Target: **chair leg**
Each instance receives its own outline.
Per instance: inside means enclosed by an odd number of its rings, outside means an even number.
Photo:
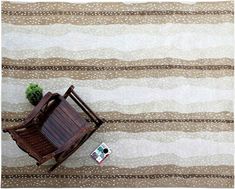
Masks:
[[[67,152],[67,154],[63,154],[60,156],[59,157],[57,162],[55,163],[57,164],[55,164],[50,168],[48,172],[50,173],[60,165],[70,156],[82,145],[78,145],[76,146],[72,149],[72,150]]]
[[[79,145],[80,143],[77,145],[69,151],[63,152],[57,159],[56,165],[55,163],[48,171],[50,173],[60,165],[70,156],[82,145]]]
[[[50,173],[60,165],[63,161],[62,162],[58,162],[51,167],[48,171],[48,173]]]
[[[72,150],[73,151],[66,152],[69,154],[64,154],[64,153],[59,156],[57,161],[56,164],[53,165],[48,171],[48,173],[50,173],[60,165],[71,155],[73,154],[71,153],[73,153],[77,150],[79,146],[77,148]]]

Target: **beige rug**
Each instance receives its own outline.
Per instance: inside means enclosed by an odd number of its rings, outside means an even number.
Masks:
[[[115,3],[85,3],[81,4],[69,3],[19,3],[3,2],[2,7],[2,107],[2,127],[18,125],[33,107],[26,101],[24,91],[29,82],[38,82],[43,88],[45,93],[49,91],[63,93],[72,84],[83,99],[102,117],[108,120],[79,150],[51,174],[47,174],[47,169],[53,162],[37,167],[34,160],[19,149],[8,134],[2,134],[2,187],[168,187],[234,187],[233,146],[233,84],[234,56],[233,22],[234,16],[232,1],[223,2],[177,3],[137,3],[133,4]],[[101,168],[88,155],[102,142],[108,144],[113,152]]]

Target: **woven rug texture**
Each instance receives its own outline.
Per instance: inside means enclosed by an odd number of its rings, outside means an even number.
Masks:
[[[50,175],[46,172],[55,161],[50,161],[38,167],[35,161],[20,149],[8,134],[2,134],[2,187],[152,187],[234,187],[234,145],[233,96],[234,46],[234,6],[232,1],[185,3],[176,2],[132,3],[76,3],[54,2],[16,2],[4,1],[2,5],[2,128],[20,124],[33,108],[25,97],[25,90],[29,83],[37,83],[43,87],[44,94],[49,91],[63,94],[70,85],[74,85],[77,93],[99,116],[106,119],[105,124],[68,159]],[[105,142],[112,150],[111,156],[100,166],[88,156],[101,142]]]

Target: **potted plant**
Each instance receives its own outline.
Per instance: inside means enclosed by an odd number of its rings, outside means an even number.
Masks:
[[[32,105],[36,106],[42,98],[43,96],[43,90],[38,84],[30,83],[26,90],[26,97]]]

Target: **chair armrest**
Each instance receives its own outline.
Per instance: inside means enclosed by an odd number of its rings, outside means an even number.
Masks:
[[[45,105],[46,105],[52,100],[59,96],[61,96],[57,93],[53,93],[53,94],[50,92],[48,92],[40,101],[34,108],[31,112],[27,117],[23,123],[23,124],[27,124],[28,123],[37,116],[38,113],[41,112],[41,111]]]
[[[11,127],[7,128],[3,128],[2,130],[5,134],[5,132],[9,132],[11,130],[15,130],[19,129],[24,128],[24,126],[21,122],[21,124]]]
[[[3,132],[8,132],[10,130],[14,130],[27,127],[29,124],[30,126],[31,121],[39,114],[37,113],[40,113],[43,107],[48,104],[51,100],[55,99],[55,98],[60,95],[57,93],[52,94],[51,92],[48,92],[40,101],[34,108],[31,112],[26,118],[23,123],[22,123],[19,125],[13,127],[5,128],[4,127]]]
[[[104,119],[100,119],[85,103],[78,95],[74,90],[74,86],[72,84],[63,96],[66,99],[69,95],[75,103],[83,110],[96,125],[97,126],[99,126],[103,124],[105,120]]]

